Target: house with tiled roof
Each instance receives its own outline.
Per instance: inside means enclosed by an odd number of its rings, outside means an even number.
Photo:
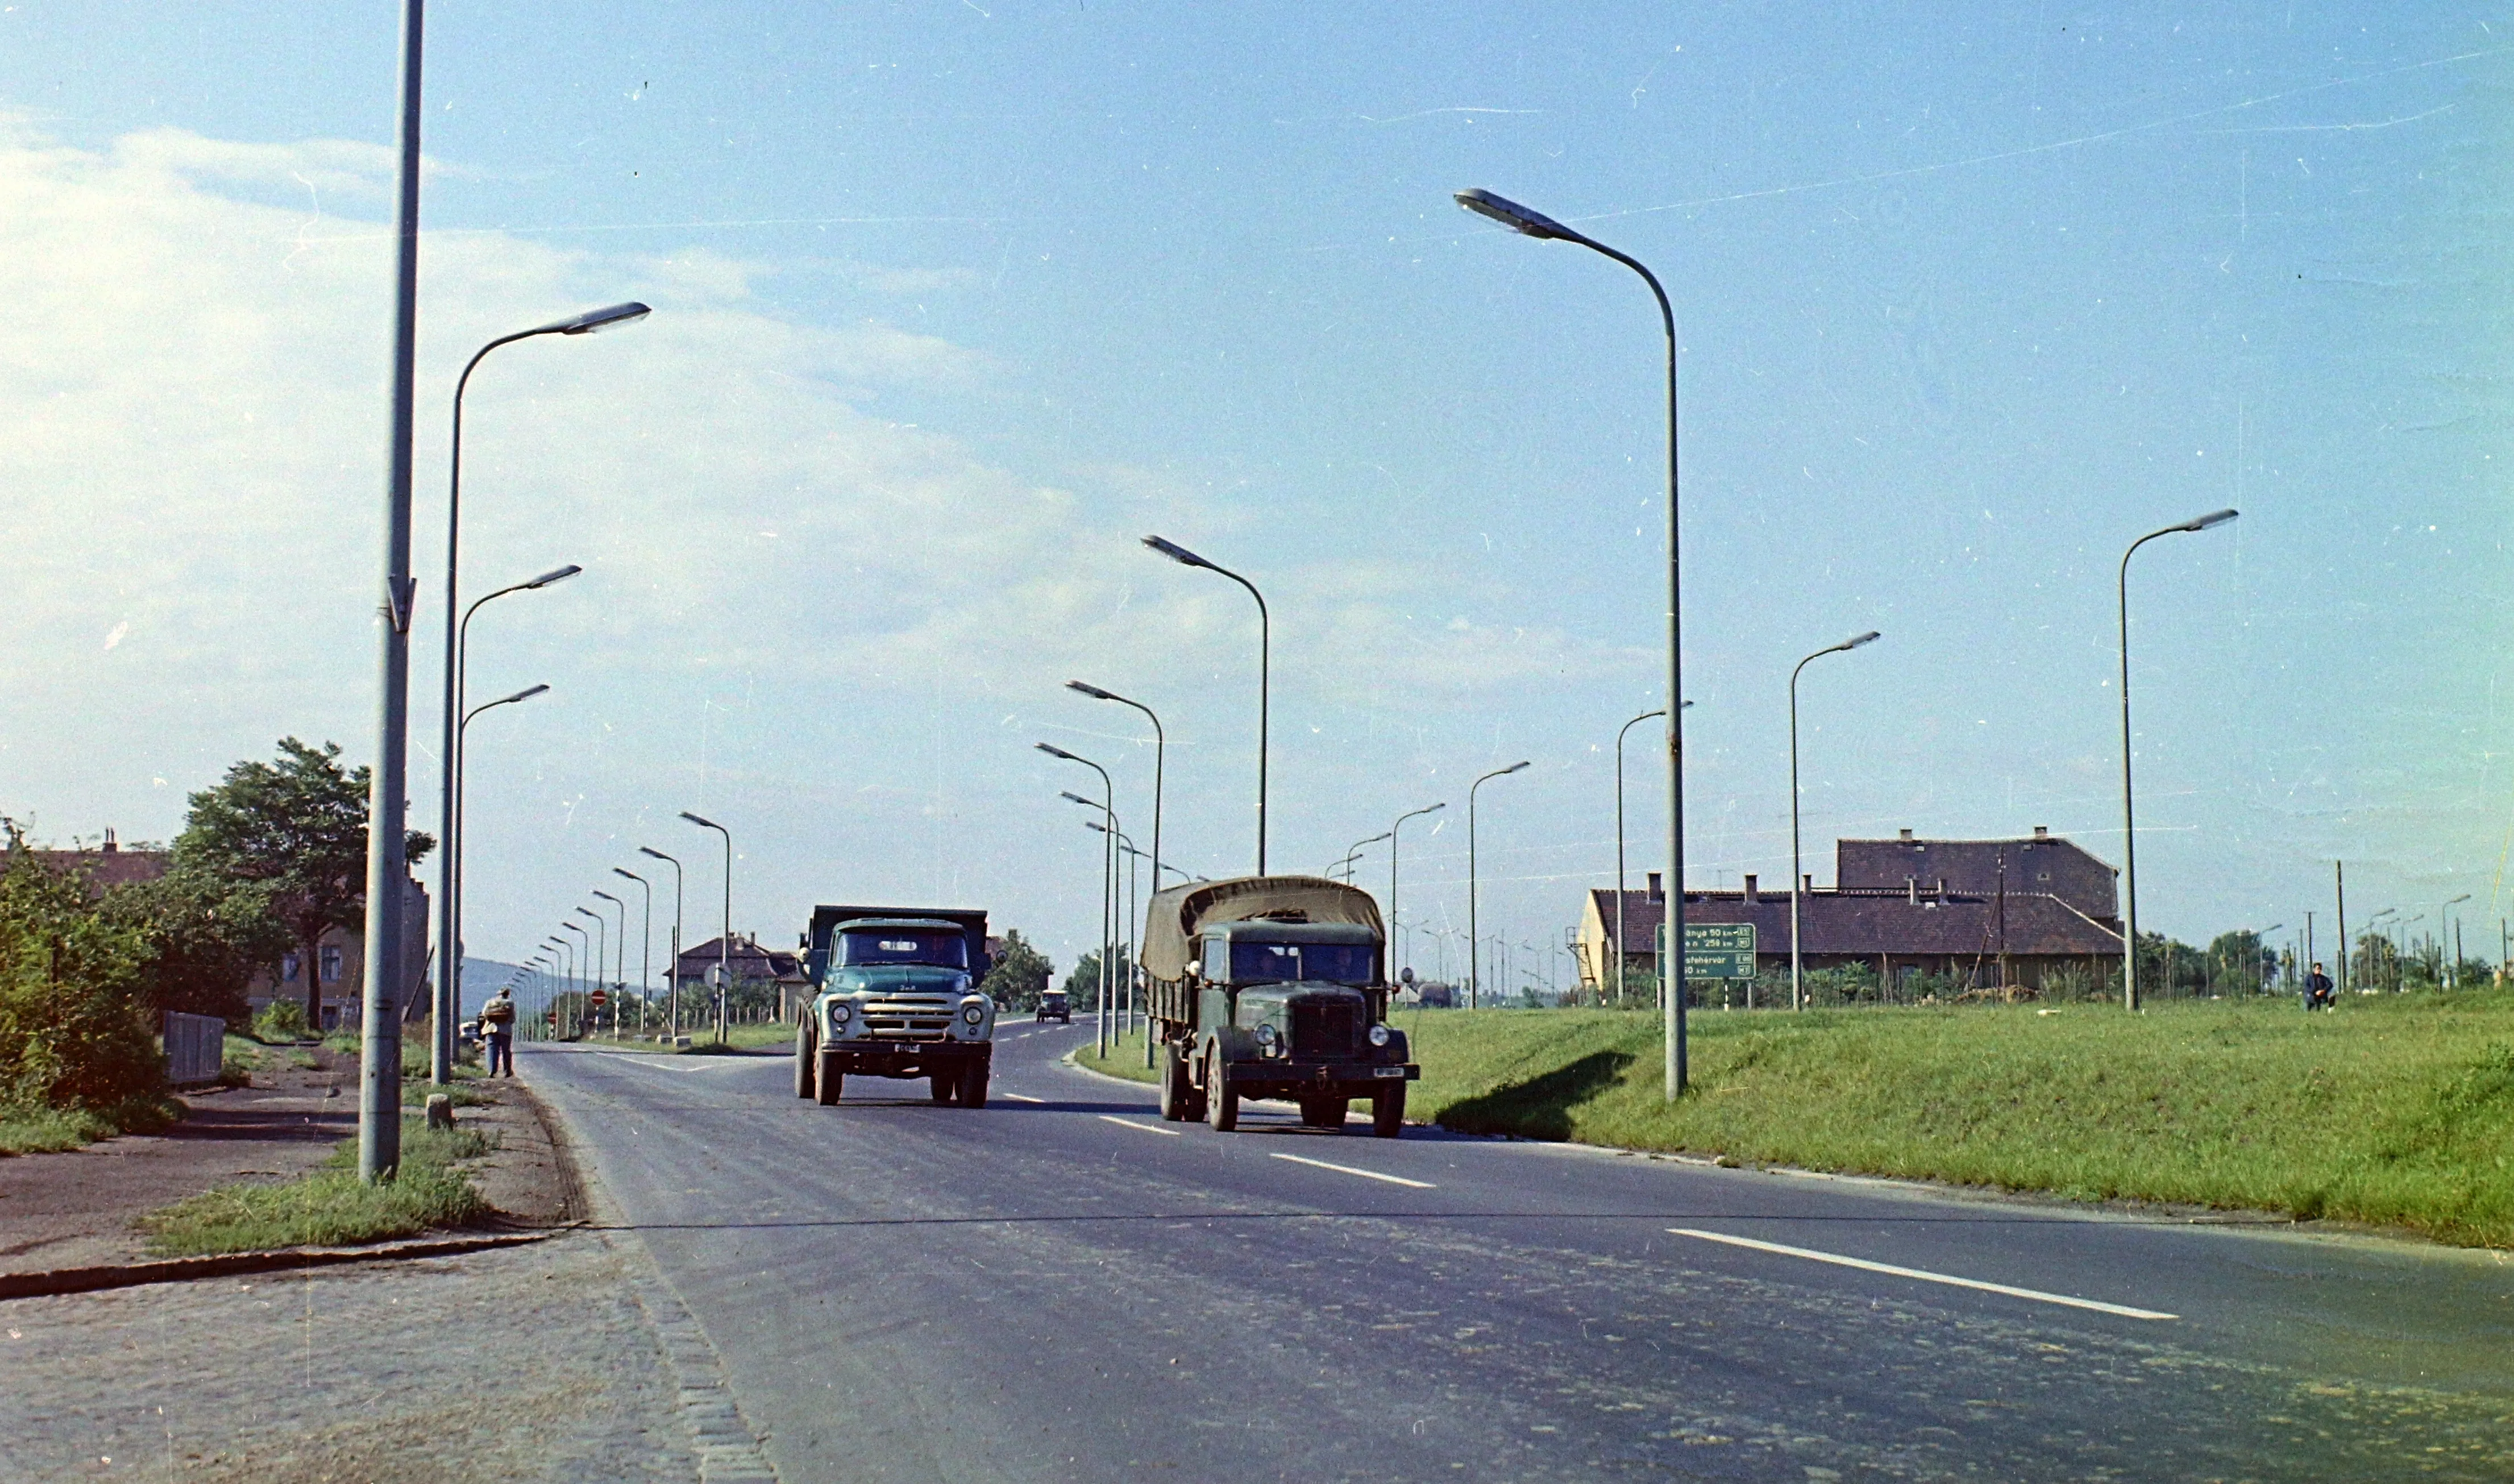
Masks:
[[[1802,962],[1810,970],[1865,964],[1886,983],[1920,978],[1949,979],[1978,988],[2038,988],[2057,973],[2101,973],[2118,963],[2123,946],[2114,868],[2074,843],[2039,827],[2029,837],[1982,840],[1922,839],[1907,829],[1891,840],[1838,840],[1834,886],[1817,889],[1811,875],[1801,884]],[[1612,990],[1618,950],[1630,974],[1652,975],[1667,902],[1656,872],[1644,891],[1623,893],[1620,934],[1613,889],[1589,892],[1575,940],[1584,988]],[[1738,890],[1688,890],[1683,899],[1688,923],[1752,923],[1756,928],[1758,969],[1787,972],[1791,954],[1790,892],[1748,875]]]

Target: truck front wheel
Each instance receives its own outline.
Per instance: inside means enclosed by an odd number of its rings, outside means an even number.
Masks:
[[[1189,1075],[1187,1062],[1174,1045],[1166,1044],[1162,1047],[1159,1091],[1159,1112],[1164,1121],[1195,1121],[1203,1115]]]
[[[988,1097],[991,1067],[986,1061],[971,1063],[963,1071],[958,1084],[959,1103],[963,1107],[977,1109],[985,1107]]]
[[[1239,1108],[1239,1095],[1228,1084],[1222,1056],[1218,1046],[1209,1057],[1204,1094],[1206,1119],[1210,1127],[1217,1132],[1232,1132],[1236,1130]]]
[[[794,1062],[794,1091],[797,1099],[811,1099],[814,1095],[814,1077],[813,1064],[815,1050],[810,1035],[798,1029],[795,1043]]]
[[[840,1101],[844,1076],[837,1066],[834,1058],[825,1054],[815,1058],[816,1074],[813,1095],[817,1103],[824,1106],[834,1105]]]
[[[957,1072],[936,1072],[928,1077],[931,1101],[938,1104],[951,1104],[957,1091],[958,1077]]]
[[[1375,1091],[1372,1098],[1373,1135],[1378,1138],[1391,1139],[1399,1137],[1403,1126],[1406,1097],[1405,1086],[1399,1084]]]

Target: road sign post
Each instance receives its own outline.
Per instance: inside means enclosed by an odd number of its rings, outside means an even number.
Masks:
[[[1685,972],[1688,983],[1710,981],[1750,983],[1755,979],[1758,942],[1756,925],[1749,923],[1724,923],[1689,921],[1683,924]],[[1657,933],[1657,958],[1663,997],[1667,990],[1667,932],[1663,923]]]

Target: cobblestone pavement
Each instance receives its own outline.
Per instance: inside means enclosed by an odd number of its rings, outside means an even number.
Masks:
[[[139,1479],[384,1484],[427,1481],[695,1481],[707,1478],[767,1477],[708,1345],[633,1239],[582,1231],[524,1248],[466,1256],[0,1303],[0,1480]]]

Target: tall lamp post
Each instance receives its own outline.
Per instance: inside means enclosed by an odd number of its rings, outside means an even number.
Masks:
[[[2128,640],[2127,575],[2130,558],[2146,542],[2170,534],[2203,532],[2235,520],[2240,512],[2228,507],[2149,533],[2129,544],[2119,567],[2118,588],[2125,825],[2125,1008],[2135,1013],[2140,1007],[2137,980],[2137,943],[2134,812],[2132,786],[2132,740],[2129,693],[2129,656]]]
[[[467,728],[476,717],[487,710],[532,699],[550,690],[547,684],[539,684],[472,708],[461,716],[452,755],[456,760],[448,775],[455,780],[455,800],[447,830],[449,837],[440,865],[440,890],[445,899],[440,904],[439,979],[433,1007],[434,1026],[431,1036],[431,1079],[439,1087],[450,1083],[454,1059],[453,1019],[459,1016],[462,945],[460,917],[453,902],[460,889],[464,838],[462,833],[461,748],[467,742]]]
[[[733,855],[729,831],[723,825],[683,810],[679,817],[697,826],[716,831],[723,839],[723,927],[720,939],[719,982],[713,996],[716,1035],[719,1044],[725,1041],[727,997],[732,983],[730,972],[730,878]]]
[[[1826,655],[1853,651],[1882,637],[1873,629],[1812,653],[1799,662],[1792,671],[1789,686],[1790,772],[1793,866],[1790,891],[1791,983],[1793,1011],[1804,1010],[1802,944],[1802,892],[1804,877],[1801,838],[1801,793],[1799,778],[1798,685],[1800,673],[1813,661]]]
[[[1348,850],[1341,862],[1345,872],[1345,879],[1350,884],[1358,858],[1368,845],[1391,839],[1394,830],[1374,835],[1357,842]]]
[[[615,1036],[621,1031],[622,1001],[625,996],[626,902],[605,891],[594,889],[590,895],[612,904],[619,911],[618,930],[613,939],[612,961],[613,969],[608,987],[615,999],[612,1009],[612,1023]]]
[[[1158,536],[1143,537],[1143,544],[1182,565],[1210,570],[1238,583],[1256,600],[1261,621],[1261,663],[1260,719],[1258,744],[1257,875],[1267,874],[1267,823],[1271,666],[1271,616],[1261,591],[1245,578]]]
[[[1161,853],[1164,770],[1165,766],[1165,733],[1157,715],[1151,707],[1131,699],[1077,680],[1069,680],[1068,688],[1087,697],[1128,706],[1144,714],[1155,727],[1156,740],[1155,808],[1152,847],[1152,863],[1155,894],[1160,890],[1159,876],[1163,865]]]
[[[576,913],[595,923],[595,950],[593,960],[593,986],[596,991],[604,992],[607,1001],[610,997],[607,990],[609,978],[608,921],[599,911],[580,904],[572,910]],[[600,1016],[596,1014],[590,1018],[598,1030]],[[614,1023],[616,1028],[616,1009],[614,1009]]]
[[[1665,1098],[1672,1103],[1684,1091],[1687,1080],[1685,1034],[1684,856],[1683,768],[1678,419],[1678,341],[1672,306],[1656,276],[1637,260],[1519,204],[1479,188],[1455,193],[1459,205],[1528,237],[1568,242],[1592,250],[1632,269],[1647,284],[1660,309],[1666,343],[1668,483],[1667,533],[1668,633],[1667,689],[1667,782],[1669,797],[1669,844],[1668,950],[1671,989],[1665,1034]]]
[[[1115,998],[1108,985],[1115,953],[1118,914],[1115,880],[1116,859],[1110,842],[1120,833],[1114,829],[1115,817],[1106,801],[1095,801],[1068,790],[1060,790],[1060,799],[1103,813],[1104,822],[1088,826],[1103,833],[1102,850],[1104,873],[1100,905],[1102,938],[1094,989],[1094,1015],[1102,1015]],[[1104,1037],[1095,1041],[1105,1056],[1107,1045]]]
[[[592,937],[572,917],[560,923],[561,931],[576,933],[578,942],[571,956],[571,973],[578,986],[579,1003],[577,1011],[580,1026],[588,1034],[594,1029],[590,1004],[586,985],[588,982],[585,971],[592,959]]]
[[[1623,754],[1626,736],[1631,728],[1645,720],[1666,715],[1665,708],[1661,707],[1631,718],[1619,730],[1616,742],[1616,768],[1615,812],[1616,816],[1615,992],[1618,1005],[1626,1001],[1626,976],[1627,944],[1625,918],[1626,872],[1625,862],[1625,825]]]
[[[2450,954],[2450,970],[2439,967],[2438,988],[2458,988],[2459,954],[2457,926],[2450,919],[2450,907],[2471,900],[2470,895],[2466,893],[2441,904],[2437,937],[2440,956]]]
[[[1114,836],[1104,837],[1103,934],[1098,977],[1102,1008],[1096,1031],[1097,1054],[1105,1060],[1109,1049],[1107,1006],[1115,1003],[1111,979],[1111,956],[1113,933],[1115,853]],[[1117,823],[1114,811],[1114,783],[1105,767],[1062,748],[1042,742],[1034,745],[1051,757],[1087,766],[1100,776],[1104,788],[1104,799],[1098,803],[1109,830],[1114,832]],[[1075,800],[1088,805],[1093,801],[1078,798]]]
[[[614,874],[637,883],[644,893],[643,902],[644,918],[641,934],[641,983],[639,1030],[642,1036],[651,989],[651,943],[653,905],[653,893],[651,884],[638,874],[620,867],[613,867]]]
[[[638,853],[670,864],[675,873],[673,924],[668,972],[668,1036],[678,1036],[677,995],[680,981],[679,962],[683,940],[683,868],[677,859],[649,847],[640,846]]]
[[[1401,814],[1394,822],[1388,836],[1391,843],[1390,885],[1388,897],[1388,927],[1392,932],[1398,929],[1399,852],[1400,844],[1399,835],[1402,823],[1408,820],[1438,812],[1445,808],[1445,800],[1430,806]],[[1398,974],[1398,966],[1390,966],[1382,977],[1394,983]]]
[[[431,1055],[433,1080],[442,1086],[450,1076],[454,1056],[453,1021],[459,1017],[462,930],[460,900],[464,856],[462,830],[464,820],[464,740],[460,728],[447,738],[442,773],[445,795],[439,818],[442,831],[439,891],[438,972]],[[541,589],[579,574],[582,568],[571,564],[495,590],[472,602],[462,614],[449,659],[450,687],[446,717],[472,714],[465,711],[468,622],[483,604],[513,592]],[[449,612],[451,608],[452,559],[449,555]]]
[[[468,378],[494,349],[521,341],[550,335],[581,336],[639,320],[651,312],[646,304],[630,302],[607,306],[493,339],[474,352],[459,377],[453,397],[444,588],[445,633],[440,822],[449,832],[440,865],[439,950],[440,988],[434,1052],[440,1083],[450,1071],[452,1049],[450,1019],[459,1003],[460,928],[458,910],[460,868],[458,855],[460,756],[457,718],[463,715],[463,636],[470,615],[459,602],[459,574],[464,416]],[[572,566],[518,587],[541,586],[579,571]]]
[[[1470,950],[1469,1006],[1471,1010],[1480,1008],[1480,944],[1479,922],[1480,894],[1477,848],[1477,793],[1485,782],[1521,771],[1530,765],[1526,759],[1509,766],[1489,772],[1476,779],[1470,788],[1470,923],[1468,931]]]

